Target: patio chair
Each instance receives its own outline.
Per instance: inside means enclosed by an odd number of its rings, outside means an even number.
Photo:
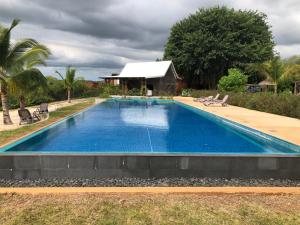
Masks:
[[[214,101],[218,100],[218,99],[220,95],[221,94],[217,94],[215,97],[211,96],[206,97],[202,97],[194,99],[195,102],[203,102],[201,103],[208,101]]]
[[[40,120],[39,116],[35,113],[35,112],[31,115],[30,111],[27,109],[21,109],[19,110],[18,111],[18,112],[20,119],[19,125],[24,124],[24,123],[29,124]]]
[[[229,97],[228,95],[225,95],[223,99],[221,100],[208,101],[203,103],[205,106],[223,106],[223,107],[228,105],[227,102],[227,101]]]
[[[39,107],[40,108],[38,108],[34,111],[38,114],[48,113],[48,103],[41,103]]]

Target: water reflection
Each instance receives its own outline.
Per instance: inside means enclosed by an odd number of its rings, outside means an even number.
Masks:
[[[145,126],[155,128],[164,129],[168,130],[169,129],[168,112],[165,106],[163,105],[157,105],[145,104],[144,107],[132,105],[130,107],[124,108],[120,107],[120,115],[121,119],[125,124],[130,125],[134,125]]]

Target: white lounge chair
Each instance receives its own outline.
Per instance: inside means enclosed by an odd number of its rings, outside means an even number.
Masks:
[[[217,94],[215,97],[211,96],[206,97],[202,97],[194,99],[195,102],[203,102],[201,103],[208,101],[214,101],[218,100],[218,99],[220,95],[221,94]]]
[[[225,106],[229,105],[227,103],[227,101],[229,97],[228,95],[225,95],[223,99],[221,100],[210,101],[204,102],[204,105],[207,106]]]

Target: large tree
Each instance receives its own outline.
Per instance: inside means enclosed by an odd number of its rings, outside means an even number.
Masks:
[[[270,59],[273,55],[273,50],[274,44],[270,27],[266,21],[267,18],[265,14],[255,11],[246,11],[230,9],[226,7],[216,7],[207,9],[200,9],[194,14],[178,22],[171,28],[171,32],[165,47],[164,59],[173,60],[175,66],[178,71],[189,84],[191,86],[210,88],[215,88],[220,76],[224,75],[232,67],[241,67],[247,63],[252,63],[263,62]]]
[[[20,95],[20,99],[22,102],[22,97],[25,92],[31,90],[37,85],[33,86],[31,85],[34,83],[38,85],[38,81],[43,81],[44,77],[38,69],[32,68],[36,65],[40,64],[44,64],[44,60],[49,56],[50,52],[46,47],[40,44],[34,39],[25,39],[12,43],[10,38],[12,29],[19,24],[19,20],[15,19],[9,28],[4,27],[0,25],[0,90],[1,100],[3,112],[3,120],[4,124],[11,124],[12,122],[9,114],[8,93],[8,84],[12,84],[11,85]]]

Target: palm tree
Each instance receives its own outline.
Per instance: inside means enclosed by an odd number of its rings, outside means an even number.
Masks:
[[[283,74],[285,70],[285,68],[284,64],[280,58],[279,56],[275,56],[270,60],[264,63],[260,63],[248,64],[247,66],[247,70],[250,71],[254,72],[262,78],[266,78],[274,83],[274,92],[277,93],[277,88],[278,82],[280,78]]]
[[[74,88],[75,84],[77,81],[75,78],[76,69],[69,66],[69,67],[66,68],[66,72],[65,79],[57,70],[56,72],[62,79],[64,82],[65,88],[67,89],[67,93],[68,103],[72,102],[71,101],[71,92]]]
[[[275,85],[274,92],[277,93],[277,88],[278,82],[281,76],[283,75],[284,71],[284,65],[279,56],[276,56],[264,65],[266,73],[267,73],[268,78],[269,78],[273,81]]]
[[[8,93],[8,85],[9,83],[13,86],[15,90],[21,89],[25,89],[29,83],[35,80],[40,79],[42,74],[38,69],[34,69],[33,66],[40,64],[44,64],[44,60],[49,56],[50,52],[46,47],[40,44],[33,39],[27,39],[21,40],[13,44],[11,43],[10,36],[12,29],[19,24],[20,20],[14,19],[10,27],[6,28],[0,25],[0,89],[1,99],[3,111],[3,120],[4,124],[12,124],[12,122],[9,114]]]

